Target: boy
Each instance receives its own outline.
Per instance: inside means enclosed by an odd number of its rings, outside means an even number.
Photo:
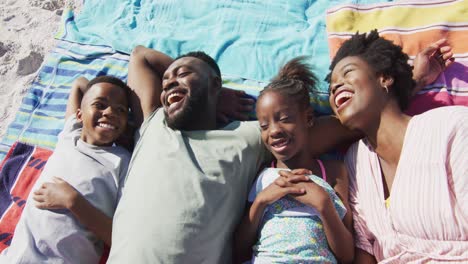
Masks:
[[[125,132],[128,115],[128,86],[116,77],[102,76],[94,79],[89,82],[84,78],[77,79],[72,86],[65,116],[66,120],[63,131],[59,135],[58,143],[43,172],[32,190],[14,234],[11,246],[2,252],[2,259],[6,257],[5,263],[98,263],[103,251],[103,242],[110,246],[113,214],[120,197],[120,193],[131,154],[123,148],[112,144]]]

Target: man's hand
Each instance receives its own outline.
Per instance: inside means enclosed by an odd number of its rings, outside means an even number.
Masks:
[[[424,87],[434,82],[437,78],[445,69],[447,67],[452,64],[454,60],[451,46],[448,44],[446,39],[440,39],[430,45],[419,53],[417,55],[414,61],[413,77],[417,84],[413,94],[417,93],[419,91]]]
[[[43,183],[41,187],[38,190],[34,191],[33,199],[36,201],[36,207],[40,209],[69,209],[72,207],[77,196],[80,195],[72,186],[62,179],[57,177],[54,177],[52,182]]]
[[[242,121],[249,120],[248,113],[253,110],[255,102],[253,99],[247,98],[245,97],[246,93],[243,91],[226,88],[223,87],[220,91],[217,104],[217,108],[216,112],[218,122],[223,124],[227,123],[230,119],[234,119]]]

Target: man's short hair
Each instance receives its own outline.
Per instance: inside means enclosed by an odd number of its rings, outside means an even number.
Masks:
[[[174,60],[176,60],[186,57],[194,57],[203,61],[209,65],[216,73],[219,76],[217,77],[221,77],[221,73],[220,69],[215,60],[204,52],[202,51],[192,51],[194,52],[189,52],[185,54],[181,55]]]

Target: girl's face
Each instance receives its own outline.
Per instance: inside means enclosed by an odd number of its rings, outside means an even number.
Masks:
[[[307,142],[308,134],[308,129],[310,126],[313,118],[311,109],[305,110],[301,110],[297,102],[284,96],[277,92],[273,91],[268,91],[262,95],[257,102],[256,111],[257,116],[261,129],[261,134],[262,140],[266,147],[275,157],[278,161],[287,161],[295,157],[303,151],[304,147],[308,146]]]
[[[374,115],[380,114],[381,109],[384,104],[386,95],[383,85],[383,79],[377,76],[374,71],[366,61],[356,56],[344,57],[340,62],[338,62],[332,72],[330,87],[330,92],[329,101],[332,109],[342,124],[352,129],[359,129],[365,127]]]

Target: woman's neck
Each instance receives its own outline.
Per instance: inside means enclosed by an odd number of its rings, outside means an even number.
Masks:
[[[374,149],[379,157],[390,164],[397,164],[399,160],[404,140],[407,127],[411,117],[403,113],[397,105],[390,105],[384,109],[379,117],[366,128],[362,131],[366,134],[367,139]]]

